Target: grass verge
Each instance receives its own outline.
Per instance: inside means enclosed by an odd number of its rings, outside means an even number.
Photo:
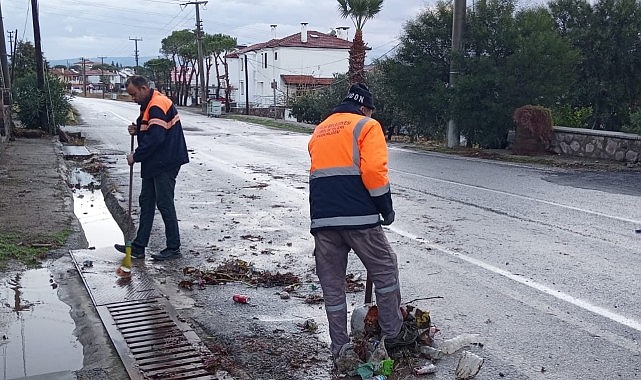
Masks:
[[[27,237],[14,233],[8,233],[6,232],[0,233],[0,269],[5,268],[9,260],[15,260],[29,267],[38,267],[48,251],[63,246],[72,231],[70,227],[63,230],[49,234]]]
[[[402,144],[411,149],[483,159],[515,163],[571,169],[598,170],[612,171],[629,170],[641,171],[641,166],[627,167],[625,163],[603,160],[597,160],[573,156],[562,156],[551,153],[542,155],[530,156],[515,155],[508,149],[485,149],[465,147],[448,148],[445,141],[438,141],[406,136],[392,136],[392,143]],[[304,124],[262,117],[234,114],[226,114],[225,118],[257,124],[272,128],[308,134],[313,133],[313,128]]]
[[[280,120],[268,119],[270,118],[252,116],[233,114],[227,114],[224,118],[230,119],[262,125],[267,127],[295,132],[310,134],[313,132],[313,128],[304,126],[297,123]]]

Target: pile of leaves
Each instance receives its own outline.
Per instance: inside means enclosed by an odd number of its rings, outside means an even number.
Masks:
[[[183,268],[183,274],[189,278],[179,282],[179,286],[186,289],[192,290],[195,285],[201,289],[208,285],[214,285],[225,284],[231,282],[239,282],[254,286],[271,287],[292,285],[300,283],[300,278],[290,272],[284,273],[264,271],[257,270],[251,263],[239,259],[226,260],[224,263],[212,270],[201,270],[194,267],[187,267]]]

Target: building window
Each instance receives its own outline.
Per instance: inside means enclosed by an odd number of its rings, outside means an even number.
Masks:
[[[264,53],[264,68],[267,68],[267,64],[268,54],[266,53]]]
[[[276,61],[278,58],[278,52],[274,52],[274,60]]]
[[[244,95],[245,91],[245,88],[244,81],[239,81],[239,83],[240,95]]]

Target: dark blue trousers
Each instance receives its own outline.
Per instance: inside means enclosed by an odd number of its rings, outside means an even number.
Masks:
[[[166,243],[166,247],[172,249],[177,249],[181,246],[179,229],[174,202],[174,191],[176,182],[176,178],[180,169],[180,165],[177,168],[163,172],[156,176],[151,178],[143,178],[139,201],[140,210],[139,225],[136,237],[132,243],[134,247],[144,248],[148,246],[156,208],[158,208],[163,220],[165,228]]]

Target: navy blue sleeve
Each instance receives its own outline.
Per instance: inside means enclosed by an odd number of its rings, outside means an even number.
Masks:
[[[137,133],[138,146],[134,153],[134,162],[141,162],[146,160],[151,157],[158,148],[163,145],[166,137],[166,129],[160,125],[151,123],[146,131],[140,130]],[[167,120],[167,116],[159,107],[151,106],[149,113],[150,120],[156,119]]]

